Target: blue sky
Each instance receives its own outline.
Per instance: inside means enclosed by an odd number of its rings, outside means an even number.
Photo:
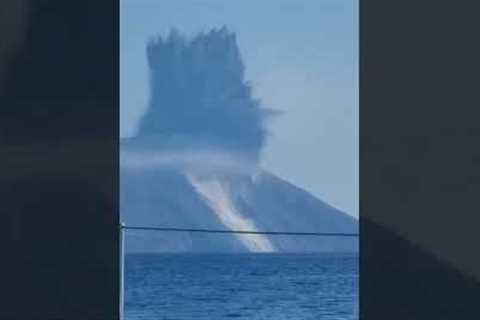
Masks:
[[[189,35],[223,25],[236,32],[239,45],[246,68],[246,78],[253,84],[255,96],[261,99],[265,107],[279,110],[284,113],[269,124],[271,135],[262,154],[262,167],[301,187],[334,206],[354,216],[358,216],[359,207],[358,168],[359,112],[358,101],[358,0],[239,0],[235,1],[219,0],[121,0],[121,44],[120,49],[121,85],[121,137],[134,135],[138,119],[145,111],[148,100],[148,82],[145,52],[146,39],[157,33],[164,34],[172,27]]]

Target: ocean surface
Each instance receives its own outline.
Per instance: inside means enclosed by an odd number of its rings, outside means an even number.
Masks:
[[[125,320],[164,320],[204,319],[213,320],[222,319],[295,320],[299,319],[344,320],[358,319],[358,255],[354,254],[128,254],[125,259]]]

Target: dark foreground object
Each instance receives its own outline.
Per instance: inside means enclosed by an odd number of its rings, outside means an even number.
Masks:
[[[480,140],[478,83],[480,47],[477,42],[479,22],[476,3],[469,1],[452,2],[429,0],[416,1],[361,0],[360,5],[361,23],[360,78],[360,190],[361,216],[361,309],[362,319],[422,320],[427,319],[480,319],[480,256],[478,252],[480,216],[480,149],[477,144]]]
[[[1,5],[4,17],[14,17],[6,29],[1,29],[2,37],[0,103],[0,147],[2,151],[0,192],[2,225],[0,236],[0,251],[2,255],[0,266],[0,320],[118,320],[118,287],[119,283],[117,239],[118,211],[117,191],[118,161],[118,118],[117,43],[118,13],[116,1],[6,0]]]
[[[479,309],[480,285],[475,278],[468,276],[436,257],[387,229],[368,221],[362,221],[361,230],[366,236],[362,238],[361,247],[361,265],[360,290],[361,302],[360,309],[361,319],[389,319],[393,320],[420,319],[455,320],[453,319],[472,320],[479,319]]]

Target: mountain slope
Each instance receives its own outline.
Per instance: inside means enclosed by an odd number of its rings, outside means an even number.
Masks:
[[[358,225],[355,219],[314,197],[307,192],[259,168],[246,167],[242,168],[231,163],[221,166],[206,155],[214,155],[213,151],[192,150],[185,154],[179,153],[176,157],[159,154],[156,159],[165,159],[149,166],[137,166],[126,160],[126,147],[122,147],[124,158],[122,166],[120,192],[122,219],[127,225],[230,230],[321,232],[341,232],[350,233],[357,232]],[[146,231],[127,231],[128,250],[139,251],[182,251],[273,252],[356,251],[357,239],[336,237],[249,235],[172,233]],[[217,151],[214,156],[220,159],[228,158],[227,154],[222,158]]]

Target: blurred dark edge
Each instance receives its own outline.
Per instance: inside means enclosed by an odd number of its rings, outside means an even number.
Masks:
[[[458,1],[409,0],[405,1],[361,0],[360,69],[360,154],[361,244],[360,305],[361,319],[480,319],[480,257],[478,253],[480,214],[479,190],[480,180],[480,131],[479,58],[478,33],[480,22],[474,2]]]
[[[119,12],[117,0],[82,1],[46,0],[3,0],[0,5],[0,36],[2,43],[0,51],[0,147],[2,151],[0,192],[2,225],[0,244],[2,259],[0,266],[0,319],[17,320],[47,319],[100,320],[118,319],[118,296],[119,286],[117,238],[118,212],[118,129],[119,122],[118,63]]]

